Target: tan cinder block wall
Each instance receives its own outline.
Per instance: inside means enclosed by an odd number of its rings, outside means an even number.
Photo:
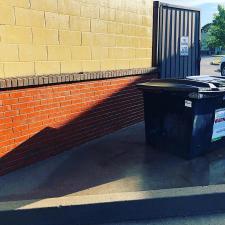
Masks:
[[[87,71],[91,71],[151,67],[152,28],[152,13],[153,4],[152,0],[0,0],[0,78],[31,75],[55,74]]]

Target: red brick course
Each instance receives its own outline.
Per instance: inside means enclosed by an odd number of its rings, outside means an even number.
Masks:
[[[0,175],[49,157],[96,138],[102,136],[143,120],[143,106],[142,93],[136,87],[137,83],[150,80],[155,76],[149,75],[141,76],[140,75],[126,77],[82,82],[20,89],[0,91]]]

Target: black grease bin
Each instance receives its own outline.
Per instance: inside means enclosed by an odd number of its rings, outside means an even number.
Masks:
[[[188,159],[191,159],[219,148],[225,147],[225,78],[217,76],[196,76],[178,80],[173,79],[157,80],[153,80],[149,82],[136,85],[143,91],[144,101],[145,127],[146,141],[152,146],[157,149],[170,152]]]

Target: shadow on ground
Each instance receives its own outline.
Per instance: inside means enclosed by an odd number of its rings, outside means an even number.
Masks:
[[[158,152],[145,144],[144,133],[144,123],[138,124],[86,144],[69,152],[67,152],[0,178],[0,201],[35,199],[65,196],[72,195],[88,195],[129,192],[196,186],[203,186],[213,184],[225,183],[225,150],[221,150],[190,161],[185,160],[165,152]]]

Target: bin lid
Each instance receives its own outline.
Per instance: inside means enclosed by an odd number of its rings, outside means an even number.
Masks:
[[[186,92],[207,93],[225,93],[225,77],[219,76],[190,76],[192,77],[188,77],[185,79],[164,79],[160,80],[155,79],[151,81],[146,83],[142,83],[137,85],[140,89],[147,90],[169,91],[178,92]]]
[[[187,79],[201,82],[212,84],[216,86],[217,88],[221,88],[225,87],[225,77],[221,76],[215,76],[205,75],[203,76],[193,76],[187,77]]]

